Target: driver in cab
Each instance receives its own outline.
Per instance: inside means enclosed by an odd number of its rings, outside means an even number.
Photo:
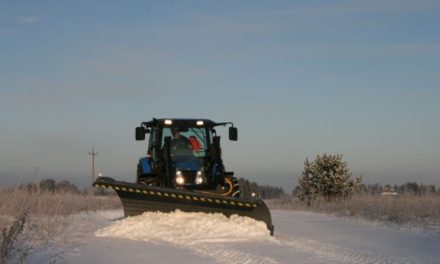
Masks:
[[[180,134],[180,132],[176,129],[172,129],[173,137],[171,141],[171,152],[175,154],[176,155],[185,155],[192,154],[193,148],[190,140],[184,136]]]

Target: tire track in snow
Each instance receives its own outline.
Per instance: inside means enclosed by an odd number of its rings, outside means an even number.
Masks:
[[[279,263],[279,262],[271,258],[257,255],[244,252],[226,247],[220,244],[214,244],[203,242],[194,243],[191,247],[184,247],[189,248],[195,251],[200,255],[213,258],[217,263],[237,263],[242,263],[271,264]]]
[[[280,237],[275,243],[285,247],[290,248],[317,256],[318,258],[322,258],[327,263],[374,264],[418,264],[422,262],[415,259],[395,256],[382,255],[368,250],[357,250],[349,248],[307,239],[291,239],[284,237]]]

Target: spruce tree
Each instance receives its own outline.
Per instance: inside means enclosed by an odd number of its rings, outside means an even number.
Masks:
[[[342,155],[339,154],[335,155],[328,155],[324,153],[322,156],[318,155],[315,160],[311,162],[306,158],[304,165],[304,170],[299,180],[299,189],[297,195],[300,200],[305,201],[309,204],[313,200],[320,196],[325,198],[328,201],[337,198],[349,198],[360,185],[362,181],[361,177],[356,178],[355,180],[351,179],[352,174],[346,162],[342,160]]]

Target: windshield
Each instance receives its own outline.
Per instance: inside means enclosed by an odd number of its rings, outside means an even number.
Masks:
[[[163,130],[161,143],[163,148],[165,137],[171,137],[171,156],[184,156],[193,155],[196,157],[200,157],[202,158],[206,156],[207,140],[206,129],[202,127],[179,128],[175,127],[164,127]]]

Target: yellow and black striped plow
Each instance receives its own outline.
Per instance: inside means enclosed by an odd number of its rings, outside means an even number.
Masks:
[[[137,184],[117,181],[107,177],[100,177],[94,182],[93,186],[115,190],[120,198],[124,209],[125,216],[132,216],[142,214],[143,212],[152,211],[169,212],[177,209],[182,211],[191,212],[221,213],[228,216],[235,214],[242,216],[247,216],[266,223],[266,225],[273,235],[273,227],[270,212],[265,203],[259,199],[248,199],[228,197],[214,194],[202,193],[192,191],[146,186],[141,184]]]

